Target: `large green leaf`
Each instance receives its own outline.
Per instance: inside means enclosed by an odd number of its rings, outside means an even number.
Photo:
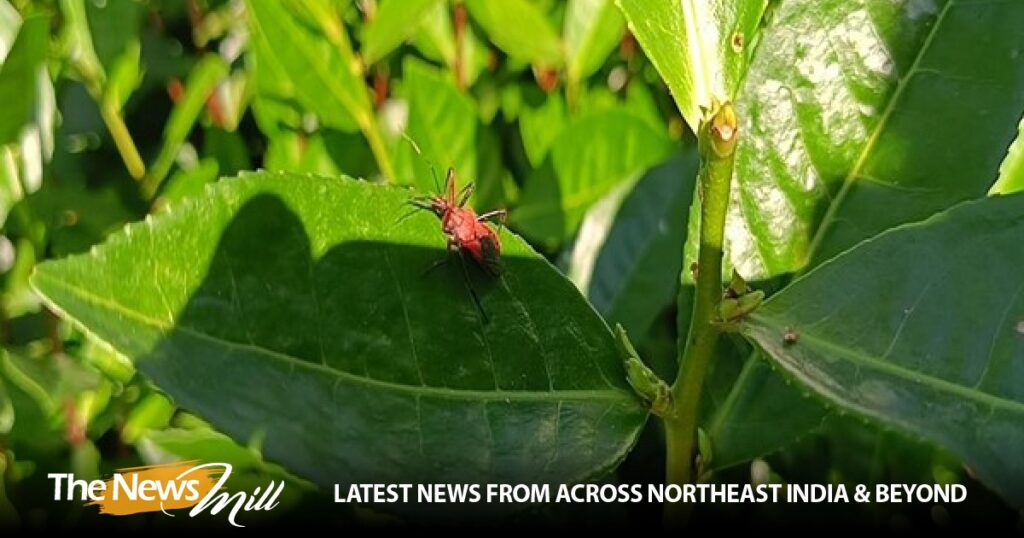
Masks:
[[[529,179],[521,195],[518,206],[512,215],[512,219],[522,232],[545,246],[553,248],[575,232],[588,208],[618,184],[638,177],[642,172],[666,158],[672,149],[672,143],[667,134],[654,128],[647,120],[620,108],[614,108],[591,113],[578,118],[561,130],[551,146],[547,161]]]
[[[727,236],[733,262],[748,279],[800,271],[894,225],[923,219],[958,202],[983,196],[992,184],[1024,110],[1024,63],[1015,58],[1024,45],[1024,3],[965,0],[922,2],[878,0],[828,1],[796,0],[780,4],[762,38],[739,102],[742,137],[737,151],[736,188]]]
[[[564,32],[568,77],[572,80],[581,80],[596,72],[621,39],[624,31],[624,19],[612,0],[569,0],[566,10]]]
[[[452,166],[462,182],[475,180],[478,172],[477,146],[478,116],[474,101],[456,88],[454,81],[423,62],[410,59],[404,63],[403,93],[408,98],[409,110],[407,133],[421,151],[423,156],[416,155],[411,144],[401,143],[396,159],[404,159],[410,173],[402,174],[423,191],[432,191],[436,189],[429,164],[434,165],[436,174],[443,180],[446,169]]]
[[[703,108],[710,107],[714,98],[720,101],[732,101],[742,81],[762,17],[769,0],[615,0],[624,13],[630,29],[670,89],[680,111],[693,132],[697,131]]]
[[[48,18],[41,16],[32,16],[23,21],[12,47],[0,67],[0,105],[0,146],[17,141],[24,127],[34,117],[37,97],[34,89],[40,77],[46,77],[44,63],[47,51],[48,27]]]
[[[357,61],[345,36],[336,35],[337,42],[332,42],[308,26],[307,21],[300,20],[280,2],[250,1],[246,3],[253,39],[259,42],[261,58],[276,65],[276,72],[290,79],[295,96],[305,109],[315,113],[323,124],[343,130],[352,130],[354,125],[367,126],[373,122],[373,112],[370,97],[360,75]]]
[[[468,277],[480,298],[480,309],[473,301],[458,261],[424,272],[447,254],[437,218],[424,211],[402,220],[410,193],[404,189],[348,180],[288,174],[257,173],[217,182],[204,197],[171,207],[160,216],[128,228],[91,253],[39,265],[33,278],[34,286],[56,310],[135,361],[138,369],[185,408],[195,411],[241,444],[261,434],[266,457],[321,484],[424,481],[553,482],[585,480],[613,467],[631,446],[647,414],[627,387],[610,330],[568,281],[517,237],[503,231],[505,273],[494,279],[469,262]]]
[[[560,66],[563,61],[562,43],[544,12],[535,4],[527,0],[466,0],[465,4],[470,14],[476,22],[482,26],[491,40],[510,56],[532,63],[547,66]]]
[[[766,302],[745,325],[744,334],[758,343],[787,374],[841,406],[938,442],[963,459],[979,477],[1017,506],[1024,505],[1024,391],[1024,284],[1019,269],[1024,263],[1024,249],[1019,248],[1024,234],[1024,195],[1011,195],[962,204],[923,222],[894,229],[864,243],[815,269]]]
[[[397,47],[416,32],[420,23],[441,0],[388,0],[380,3],[372,21],[365,26],[365,32],[362,49],[363,59],[367,64],[374,64]]]
[[[687,210],[692,198],[697,171],[697,153],[692,150],[650,170],[634,184],[624,184],[592,207],[583,221],[571,257],[569,275],[608,322],[622,324],[630,335],[643,335],[660,312],[675,301],[682,261],[681,245],[686,235],[687,225]]]
[[[713,401],[706,414],[707,420],[704,427],[713,445],[713,468],[720,469],[747,462],[780,447],[789,445],[816,431],[834,415],[826,410],[819,399],[808,395],[807,390],[792,386],[792,381],[774,372],[759,350],[740,364],[740,369],[720,384],[727,388],[719,401]],[[721,365],[716,361],[715,368]]]
[[[1024,107],[1024,64],[1012,58],[1024,45],[1024,3],[946,2],[813,2],[796,0],[780,4],[764,32],[738,105],[743,117],[726,245],[732,262],[750,279],[804,270],[862,239],[900,223],[919,220],[963,200],[983,196],[995,178]],[[768,368],[758,368],[734,387],[735,392],[759,391],[765,400],[791,403],[792,415],[804,418],[788,422],[789,432],[774,439],[798,438],[819,422],[806,411],[812,404],[779,380],[767,381]],[[771,436],[744,436],[752,445],[736,449],[745,454],[766,453],[778,447]],[[750,406],[753,415],[740,414],[737,406],[723,427],[735,419],[737,427],[762,422],[763,406]],[[696,244],[688,240],[686,263],[696,258]],[[844,46],[833,50],[818,46],[826,39]],[[816,230],[819,236],[815,253],[810,247]]]

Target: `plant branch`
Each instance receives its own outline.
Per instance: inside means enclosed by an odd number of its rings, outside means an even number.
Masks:
[[[127,169],[133,178],[140,181],[144,176],[146,171],[145,166],[124,121],[120,111],[116,106],[101,102],[100,109],[102,118],[108,129]]]
[[[700,234],[695,297],[691,326],[681,353],[677,377],[672,387],[673,413],[665,417],[667,462],[666,469],[666,482],[682,485],[693,482],[694,449],[696,438],[698,413],[704,382],[721,330],[715,323],[717,307],[722,298],[722,262],[725,224],[737,137],[737,120],[733,107],[726,103],[705,117],[699,130],[698,141],[701,157],[701,166],[698,179],[701,209],[700,214]],[[670,504],[665,506],[665,521],[668,526],[678,526],[685,522],[689,510],[685,504]]]
[[[389,152],[386,146],[378,122],[369,114],[366,119],[359,122],[361,129],[365,136],[381,173],[387,182],[394,182],[396,179]]]

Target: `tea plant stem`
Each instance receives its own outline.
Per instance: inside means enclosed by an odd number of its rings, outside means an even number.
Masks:
[[[696,291],[691,326],[681,353],[677,377],[672,388],[674,411],[665,418],[667,462],[666,467],[667,483],[683,485],[693,482],[694,447],[696,439],[698,412],[704,382],[721,331],[713,324],[715,313],[722,296],[722,265],[724,232],[737,136],[737,121],[733,107],[727,103],[719,108],[702,123],[698,139],[701,157],[701,166],[698,179],[701,209]],[[681,502],[665,506],[665,524],[671,527],[680,526],[687,519],[689,507]]]
[[[342,58],[352,59],[348,67],[359,80],[365,77],[366,66],[356,59],[351,43],[346,32],[344,24],[336,11],[323,8],[327,4],[305,3],[305,7],[311,10],[328,40],[338,51]],[[355,110],[355,116],[360,129],[366,139],[381,174],[386,182],[392,182],[396,179],[389,151],[382,135],[379,122],[370,110]],[[368,10],[366,14],[367,18],[371,18],[373,12]]]
[[[377,121],[370,116],[366,121],[361,122],[361,128],[365,136],[382,175],[388,183],[395,181],[395,175],[390,156],[384,141]]]
[[[145,166],[124,121],[120,111],[115,106],[104,103],[100,106],[102,118],[108,129],[127,169],[132,177],[138,180],[145,175]]]

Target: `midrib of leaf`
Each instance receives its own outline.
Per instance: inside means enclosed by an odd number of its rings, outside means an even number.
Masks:
[[[978,403],[1024,415],[1024,403],[994,395],[974,388],[959,384],[925,373],[904,368],[878,357],[845,347],[811,333],[800,332],[798,345],[810,344],[826,351],[835,356],[849,360],[862,366],[894,376],[912,383],[925,386],[941,392],[947,392]],[[780,334],[786,331],[784,325],[757,313],[751,315],[751,320]],[[813,379],[801,378],[809,384],[814,384]],[[826,388],[821,392],[829,392]]]
[[[861,174],[861,170],[867,162],[901,99],[904,92],[919,70],[921,62],[929,50],[950,9],[956,4],[956,0],[949,0],[936,17],[935,22],[922,44],[909,69],[897,84],[896,88],[876,126],[850,171],[844,179],[840,189],[829,206],[808,248],[802,268],[796,274],[801,274],[808,269],[828,230],[845,198]]]
[[[710,107],[710,100],[714,91],[711,75],[711,66],[713,60],[708,57],[710,50],[706,51],[701,31],[708,26],[704,23],[708,20],[705,9],[706,0],[680,0],[684,16],[684,24],[692,24],[691,31],[686,32],[689,45],[690,66],[694,69],[693,75],[695,84],[695,99],[698,107]]]
[[[223,347],[259,354],[288,364],[337,378],[338,382],[348,382],[391,392],[404,393],[418,397],[425,396],[437,398],[476,401],[548,401],[552,402],[567,401],[605,401],[627,405],[636,405],[628,393],[616,390],[577,390],[521,391],[458,389],[444,387],[404,385],[356,375],[346,371],[333,368],[252,344],[245,344],[219,338],[188,326],[169,324],[93,293],[50,276],[43,272],[35,272],[33,280],[46,280],[49,284],[64,288],[85,301],[117,313],[158,330],[165,335],[174,330]],[[89,332],[84,324],[54,302],[44,294],[40,294],[44,303],[64,318],[83,330]]]

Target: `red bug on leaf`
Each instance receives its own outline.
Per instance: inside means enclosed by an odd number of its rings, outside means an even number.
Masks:
[[[478,215],[471,207],[465,207],[475,188],[471,182],[457,192],[454,168],[449,168],[444,185],[444,194],[414,198],[409,202],[416,207],[430,211],[440,219],[443,233],[447,236],[447,247],[467,254],[481,267],[492,276],[499,276],[502,270],[501,257],[501,243],[498,233],[487,224],[493,219],[503,223],[507,214],[505,210],[497,210]]]

